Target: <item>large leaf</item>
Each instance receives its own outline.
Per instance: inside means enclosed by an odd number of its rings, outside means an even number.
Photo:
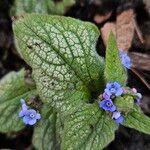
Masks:
[[[100,109],[99,108],[97,103],[95,104],[89,104],[85,105],[80,109],[73,115],[68,119],[66,120],[64,128],[64,134],[62,146],[62,149],[67,150],[71,150],[69,149],[76,150],[100,150],[102,149],[111,142],[114,138],[114,133],[117,128],[117,126],[116,124],[106,112]]]
[[[106,50],[106,62],[105,73],[105,77],[107,82],[118,82],[122,84],[123,85],[127,84],[126,83],[127,77],[126,71],[123,66],[120,60],[119,53],[117,46],[117,44],[114,36],[112,32],[111,32],[109,36],[109,37]]]
[[[125,121],[124,120],[123,125],[128,127],[133,128],[144,133],[150,134],[150,119],[149,117],[145,115],[141,112],[137,110],[138,111],[134,111],[130,113],[126,116]]]
[[[35,127],[33,137],[33,143],[36,148],[40,150],[58,150],[60,149],[60,144],[61,140],[60,137],[62,130],[63,126],[60,120],[60,118],[58,114],[49,106],[44,106],[42,109],[42,118],[37,126]]]
[[[63,0],[56,2],[53,0],[15,0],[15,3],[13,7],[11,13],[12,11],[12,15],[20,15],[26,13],[37,13],[54,14],[58,14],[60,15],[64,14],[68,7],[71,7],[75,2],[75,0]]]
[[[16,41],[19,47],[18,49],[20,53],[27,63],[32,67],[35,81],[36,81],[37,89],[43,102],[47,102],[49,103],[58,110],[64,112],[71,113],[77,109],[81,105],[80,102],[87,101],[90,97],[93,92],[99,93],[101,88],[103,85],[103,60],[96,52],[95,48],[99,33],[98,29],[92,24],[87,22],[83,22],[69,17],[51,16],[38,15],[32,14],[33,15],[28,15],[16,22],[14,26],[14,29],[16,37]]]
[[[18,72],[12,72],[6,75],[0,82],[0,132],[4,132],[17,131],[23,128],[24,126],[24,125],[18,114],[20,109],[21,109],[20,100],[21,98],[28,99],[29,99],[36,95],[36,93],[35,86],[31,86],[25,82],[25,77],[24,79],[25,73],[25,72],[26,71],[22,70]]]

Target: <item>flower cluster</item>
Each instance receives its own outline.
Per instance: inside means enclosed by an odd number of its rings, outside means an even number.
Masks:
[[[124,120],[124,116],[117,110],[117,106],[113,103],[113,99],[118,96],[120,96],[124,94],[130,95],[133,96],[133,101],[134,99],[135,104],[139,105],[142,97],[141,93],[138,93],[136,89],[134,88],[131,89],[127,87],[123,88],[121,86],[118,82],[115,82],[111,83],[107,83],[106,87],[103,94],[102,93],[102,98],[100,102],[99,103],[99,107],[107,111],[112,113],[112,118],[115,122],[119,124],[123,122]]]
[[[124,66],[125,67],[129,69],[132,67],[132,63],[130,58],[127,53],[122,50],[120,50],[120,57],[121,61]]]
[[[20,112],[19,113],[19,117],[23,118],[23,122],[28,125],[34,125],[37,121],[37,119],[38,121],[41,117],[42,116],[33,109],[29,109],[29,108],[26,104],[24,99],[19,100],[21,101],[22,108]]]
[[[99,107],[105,110],[113,113],[112,115],[112,119],[116,121],[115,122],[119,124],[120,123],[122,123],[124,119],[123,115],[121,115],[121,113],[117,111],[117,107],[114,104],[111,97],[118,96],[122,95],[123,94],[123,90],[121,86],[118,82],[114,82],[112,83],[107,83],[107,84],[102,97],[103,97],[102,101],[99,102]]]

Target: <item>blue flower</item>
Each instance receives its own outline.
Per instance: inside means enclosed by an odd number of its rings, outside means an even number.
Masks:
[[[121,115],[119,118],[115,119],[115,122],[118,124],[122,123],[124,121],[124,117]]]
[[[116,107],[110,99],[106,100],[108,99],[106,99],[102,100],[99,104],[99,107],[103,109],[108,111],[113,112],[116,110]]]
[[[24,117],[23,116],[23,121],[25,124],[34,125],[37,121],[37,119],[38,121],[41,117],[42,116],[33,109],[30,109],[26,111]]]
[[[120,96],[123,92],[123,89],[122,89],[120,84],[117,82],[113,82],[115,83],[107,83],[105,90],[105,92],[106,94],[111,96],[112,95]]]
[[[33,109],[29,109],[24,100],[22,98],[21,100],[22,108],[20,112],[19,113],[19,117],[23,118],[23,122],[26,124],[33,125],[37,122],[37,119],[38,121],[41,117],[42,116]]]
[[[122,51],[120,51],[120,56],[121,62],[124,66],[125,67],[129,69],[132,67],[132,63],[130,58],[127,54],[126,52]]]
[[[124,117],[122,116],[120,112],[116,111],[114,113],[113,111],[112,119],[118,124],[122,123],[124,121]]]
[[[103,96],[103,99],[110,99],[110,95],[108,95],[108,94],[104,92],[102,96]]]

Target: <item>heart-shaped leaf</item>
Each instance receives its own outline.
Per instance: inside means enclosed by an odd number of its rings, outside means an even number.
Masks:
[[[0,82],[0,132],[4,132],[17,131],[23,128],[24,126],[23,122],[22,121],[19,117],[19,110],[21,109],[20,98],[29,99],[36,95],[36,93],[35,86],[33,85],[31,86],[25,82],[25,72],[26,71],[22,70],[18,72],[11,72],[4,77]]]
[[[62,112],[71,113],[76,110],[81,104],[84,101],[88,102],[91,96],[91,92],[99,93],[103,85],[103,67],[104,65],[103,58],[99,57],[95,49],[97,38],[98,40],[99,33],[98,29],[92,24],[87,22],[83,22],[72,18],[67,17],[53,16],[48,16],[33,14],[31,15],[27,15],[23,18],[16,22],[14,26],[14,30],[16,37],[16,41],[18,44],[20,53],[25,60],[32,68],[34,77],[37,87],[40,96],[43,101],[48,103],[59,111]]]

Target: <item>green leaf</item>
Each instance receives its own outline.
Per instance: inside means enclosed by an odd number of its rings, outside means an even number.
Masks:
[[[60,118],[58,114],[49,106],[44,106],[42,109],[42,118],[38,124],[34,129],[33,139],[33,143],[36,148],[36,149],[43,150],[59,150],[60,148],[60,141],[61,143],[60,135],[62,131],[63,126],[60,120]]]
[[[95,49],[97,38],[98,40],[99,33],[98,29],[92,24],[87,22],[83,22],[69,17],[51,16],[37,15],[33,14],[31,15],[27,15],[23,18],[16,22],[14,26],[14,30],[17,42],[19,47],[18,49],[20,53],[25,60],[32,68],[34,77],[37,87],[40,96],[43,101],[49,103],[53,107],[62,112],[71,113],[79,108],[82,102],[88,102],[94,90],[95,94],[99,94],[103,86],[103,71],[104,63],[103,58],[99,57]]]
[[[134,111],[130,113],[125,117],[125,121],[123,123],[124,126],[136,129],[137,130],[144,133],[150,134],[150,118],[142,113],[143,112],[136,111]]]
[[[114,138],[115,130],[117,129],[117,125],[116,124],[107,113],[99,108],[97,103],[95,104],[89,104],[85,105],[73,115],[72,114],[68,120],[66,120],[64,127],[64,135],[62,145],[62,149],[67,150],[100,150],[102,149],[111,142]]]
[[[49,1],[51,0],[45,0],[46,6],[47,6],[47,10],[48,14],[63,15],[67,10],[69,8],[74,5],[76,1],[74,0],[63,0],[55,2],[53,0]]]
[[[0,82],[0,132],[4,132],[17,131],[23,128],[24,126],[24,125],[21,119],[18,114],[20,109],[21,109],[20,99],[22,98],[27,99],[31,98],[36,95],[36,93],[35,86],[31,86],[25,82],[25,77],[24,79],[25,72],[22,68],[22,70],[18,72],[11,72],[4,77]]]
[[[67,8],[72,6],[75,2],[75,0],[63,0],[56,2],[53,0],[15,0],[15,3],[11,11],[12,15],[21,15],[25,13],[35,13],[52,14],[56,14],[63,15],[67,9]]]
[[[117,44],[114,36],[112,32],[111,32],[109,36],[109,37],[106,50],[106,59],[105,74],[106,82],[115,82],[115,81],[120,83],[122,85],[126,85],[127,75],[126,71],[122,64],[120,60],[119,53],[117,46]]]

